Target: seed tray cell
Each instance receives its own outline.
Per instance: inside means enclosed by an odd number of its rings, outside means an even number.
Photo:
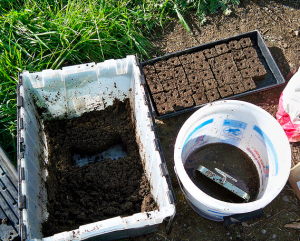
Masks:
[[[194,101],[196,104],[197,105],[201,105],[207,103],[207,97],[201,93],[196,93],[198,94],[194,94],[193,97]]]
[[[147,93],[151,106],[153,112],[156,118],[161,119],[195,110],[212,101],[223,99],[238,99],[247,95],[256,93],[279,86],[285,83],[285,80],[258,30],[249,32],[216,41],[208,43],[159,57],[140,63],[141,72],[144,76]],[[192,95],[184,95],[194,98],[194,103],[189,99],[177,100],[176,109],[165,111],[158,111],[158,107],[155,101],[160,92],[163,97],[165,90],[156,91],[155,100],[152,96],[151,86],[147,80],[147,74],[153,72],[153,67],[146,66],[154,66],[156,70],[159,68],[157,63],[168,63],[168,59],[179,59],[181,64],[176,66],[177,72],[174,71],[174,66],[163,66],[163,68],[168,74],[175,84],[174,89],[180,93],[179,87],[189,84],[192,88]],[[212,89],[207,89],[203,83],[213,78],[215,84]],[[174,105],[174,101],[170,106]]]

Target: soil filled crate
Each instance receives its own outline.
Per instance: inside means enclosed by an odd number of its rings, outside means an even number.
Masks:
[[[80,240],[92,238],[99,240],[108,240],[136,236],[155,231],[159,224],[166,220],[169,228],[175,214],[174,195],[157,135],[153,116],[145,92],[136,58],[132,55],[124,59],[106,61],[98,64],[92,63],[66,67],[61,70],[45,70],[41,72],[31,73],[24,71],[20,76],[18,88],[18,154],[19,188],[20,232],[22,240],[42,239],[49,240]]]
[[[175,115],[194,110],[210,102],[222,99],[237,99],[246,95],[255,93],[278,86],[285,83],[284,79],[261,35],[258,31],[253,31],[202,45],[146,61],[140,64],[140,67],[144,76],[152,109],[157,118],[166,118]],[[198,89],[193,87],[198,85]],[[172,95],[175,92],[179,94]]]

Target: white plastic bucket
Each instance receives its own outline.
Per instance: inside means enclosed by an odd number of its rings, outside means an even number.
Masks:
[[[194,113],[184,124],[179,132],[176,140],[174,153],[175,171],[182,185],[183,190],[193,209],[202,216],[214,221],[223,221],[223,217],[238,214],[252,212],[263,208],[271,202],[280,192],[286,183],[289,176],[291,165],[291,152],[288,140],[282,128],[276,120],[268,113],[262,109],[252,104],[241,101],[230,100],[226,101],[219,101],[208,104]],[[258,196],[256,200],[248,203],[230,203],[221,201],[211,197],[199,189],[192,181],[189,177],[184,167],[187,157],[195,150],[205,145],[219,142],[231,144],[239,148],[243,151],[251,158],[259,173],[260,185]]]

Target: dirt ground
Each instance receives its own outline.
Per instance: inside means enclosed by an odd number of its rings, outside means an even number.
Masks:
[[[200,27],[196,18],[192,13],[186,19],[193,33],[192,37],[176,20],[168,25],[160,37],[153,40],[160,52],[159,56],[227,37],[253,30],[259,30],[287,82],[300,66],[300,2],[296,0],[278,0],[274,1],[262,0],[244,1],[228,16],[217,13],[209,16],[205,25]],[[269,205],[265,207],[263,217],[225,227],[223,223],[210,221],[201,217],[191,209],[179,187],[174,171],[173,150],[177,135],[182,125],[192,113],[188,113],[175,117],[156,121],[161,144],[170,175],[176,198],[176,216],[170,233],[166,234],[164,225],[160,225],[157,232],[130,239],[133,240],[250,240],[300,240],[300,230],[285,228],[285,224],[300,221],[299,201],[288,183],[282,191]],[[284,86],[276,88],[240,99],[258,105],[267,111],[275,117],[277,111],[279,98]],[[300,161],[300,143],[295,143],[291,145],[292,155],[292,166]]]

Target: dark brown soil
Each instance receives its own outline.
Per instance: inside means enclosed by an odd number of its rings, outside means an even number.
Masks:
[[[135,137],[135,129],[131,120],[131,109],[128,98],[125,102],[115,101],[113,106],[109,106],[105,110],[86,113],[79,117],[71,119],[55,120],[45,122],[45,130],[49,154],[49,164],[47,168],[49,174],[46,182],[48,199],[47,208],[49,215],[47,221],[43,223],[43,235],[48,236],[64,231],[76,229],[81,225],[117,216],[127,216],[135,213],[151,211],[158,208],[150,192],[150,187],[143,170]],[[74,153],[84,157],[100,154],[116,144],[122,144],[128,156],[116,160],[106,159],[81,166],[75,165],[73,159]]]
[[[147,65],[143,66],[143,72],[159,116],[177,111],[197,105],[202,104],[245,92],[256,88],[255,81],[263,80],[266,76],[267,72],[259,57],[255,46],[250,38],[243,38],[238,41],[231,41],[227,43],[219,44],[214,47],[194,52],[190,54],[184,54],[177,57],[171,57],[166,60],[160,60],[151,65]],[[200,90],[196,91],[188,87],[196,84],[200,84],[204,87],[204,91]],[[178,90],[178,96],[173,97],[168,94],[169,98],[164,98],[165,94],[172,90]],[[245,84],[243,78],[252,79],[250,86],[248,80]],[[219,87],[227,86],[224,90]],[[245,88],[244,89],[244,85],[249,85]],[[229,92],[228,88],[233,90]]]

